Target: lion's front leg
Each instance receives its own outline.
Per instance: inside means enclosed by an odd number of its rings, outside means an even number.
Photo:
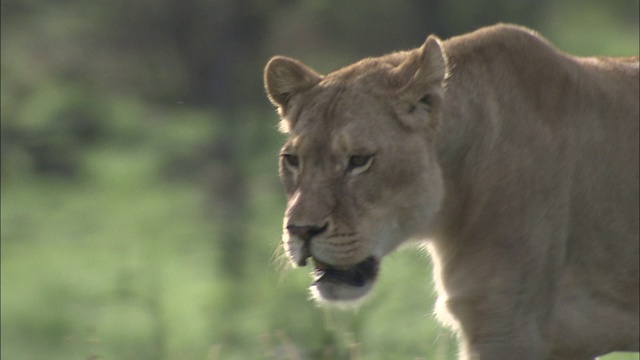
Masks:
[[[555,281],[549,281],[547,263],[539,262],[511,247],[509,254],[503,253],[495,247],[477,247],[472,243],[454,255],[445,255],[446,263],[433,252],[440,291],[444,301],[444,308],[457,324],[460,337],[460,360],[491,360],[495,359],[534,360],[546,360],[552,350],[553,314],[553,301],[556,290]],[[545,259],[543,256],[534,259]]]
[[[448,306],[454,317],[458,319],[460,326],[460,360],[487,360],[491,359],[518,360],[546,360],[550,345],[544,334],[547,329],[541,329],[536,318],[535,314],[529,314],[526,309],[517,309],[507,304],[495,304],[496,306],[489,305],[486,300],[476,299],[465,300],[449,300]]]

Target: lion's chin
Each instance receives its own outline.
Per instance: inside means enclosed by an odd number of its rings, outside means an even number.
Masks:
[[[350,308],[351,307],[357,307],[374,286],[375,280],[368,281],[364,286],[356,287],[346,284],[335,282],[328,282],[314,283],[310,288],[313,297],[320,303],[334,306]]]
[[[315,263],[315,280],[311,287],[311,291],[315,299],[321,302],[341,306],[353,306],[358,304],[370,292],[373,287],[377,277],[379,265],[378,260],[373,257],[369,257],[360,263],[347,268],[336,268],[327,265],[314,259]]]

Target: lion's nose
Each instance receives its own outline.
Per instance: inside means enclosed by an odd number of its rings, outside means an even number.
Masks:
[[[328,226],[328,222],[322,226],[310,225],[305,225],[301,226],[293,224],[286,225],[286,228],[290,235],[295,236],[307,243],[314,237],[321,234],[327,230]]]
[[[297,265],[302,267],[306,266],[307,260],[311,255],[311,240],[316,236],[321,234],[327,230],[329,226],[328,222],[322,226],[308,225],[299,226],[301,225],[290,224],[286,226],[286,228],[290,235],[302,240],[303,244],[299,252],[295,257],[296,257],[295,261]]]

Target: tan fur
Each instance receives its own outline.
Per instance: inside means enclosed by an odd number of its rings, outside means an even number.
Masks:
[[[270,100],[278,107],[288,140],[282,150],[281,177],[289,199],[284,226],[326,226],[308,242],[295,233],[284,232],[285,247],[292,261],[302,265],[309,256],[319,265],[347,268],[372,256],[380,260],[404,242],[427,240],[434,264],[442,314],[460,332],[462,359],[588,359],[612,351],[639,351],[639,138],[639,58],[578,58],[561,53],[531,30],[508,25],[497,25],[442,42],[431,35],[422,48],[361,61],[323,77],[296,60],[280,57],[272,59],[265,70],[265,84]],[[331,281],[315,288],[318,298],[337,302],[361,299],[372,288],[374,280],[359,288]]]

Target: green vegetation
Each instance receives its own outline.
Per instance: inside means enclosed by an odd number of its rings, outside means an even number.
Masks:
[[[276,117],[262,93],[261,71],[268,58],[277,52],[299,57],[325,72],[363,56],[419,45],[431,31],[445,37],[498,21],[521,23],[536,28],[565,50],[582,54],[632,55],[638,53],[638,1],[555,1],[549,0],[503,1],[436,2],[430,10],[422,0],[278,2],[219,0],[196,0],[169,2],[73,0],[61,2],[15,0],[2,2],[1,125],[1,359],[19,359],[455,359],[455,337],[432,317],[434,294],[428,257],[421,251],[404,250],[387,258],[375,294],[356,311],[320,308],[308,299],[309,269],[289,269],[279,247],[284,197],[277,180],[276,155],[283,137],[277,132]],[[638,354],[613,354],[603,360],[638,360]],[[385,31],[370,31],[372,23],[380,24]]]
[[[214,235],[217,224],[202,212],[202,194],[191,186],[166,185],[155,180],[152,167],[140,165],[153,163],[153,156],[141,149],[124,152],[106,148],[88,153],[92,170],[86,176],[93,180],[78,184],[35,179],[2,187],[3,206],[2,217],[2,358],[15,359],[45,356],[50,359],[88,358],[93,355],[112,359],[205,359],[217,359],[282,358],[290,352],[319,355],[323,351],[345,355],[359,345],[368,358],[386,359],[390,356],[427,355],[444,346],[450,347],[447,334],[438,327],[429,316],[433,299],[426,256],[405,251],[384,264],[393,271],[383,274],[380,293],[358,312],[323,311],[307,300],[305,289],[309,282],[304,270],[284,272],[274,252],[277,248],[282,201],[275,191],[262,191],[255,199],[257,207],[250,221],[251,246],[254,250],[247,264],[247,278],[235,284],[216,265],[222,255],[217,249]],[[415,279],[416,283],[390,284],[405,278]],[[391,295],[391,287],[400,292]],[[415,341],[406,342],[404,335]]]

